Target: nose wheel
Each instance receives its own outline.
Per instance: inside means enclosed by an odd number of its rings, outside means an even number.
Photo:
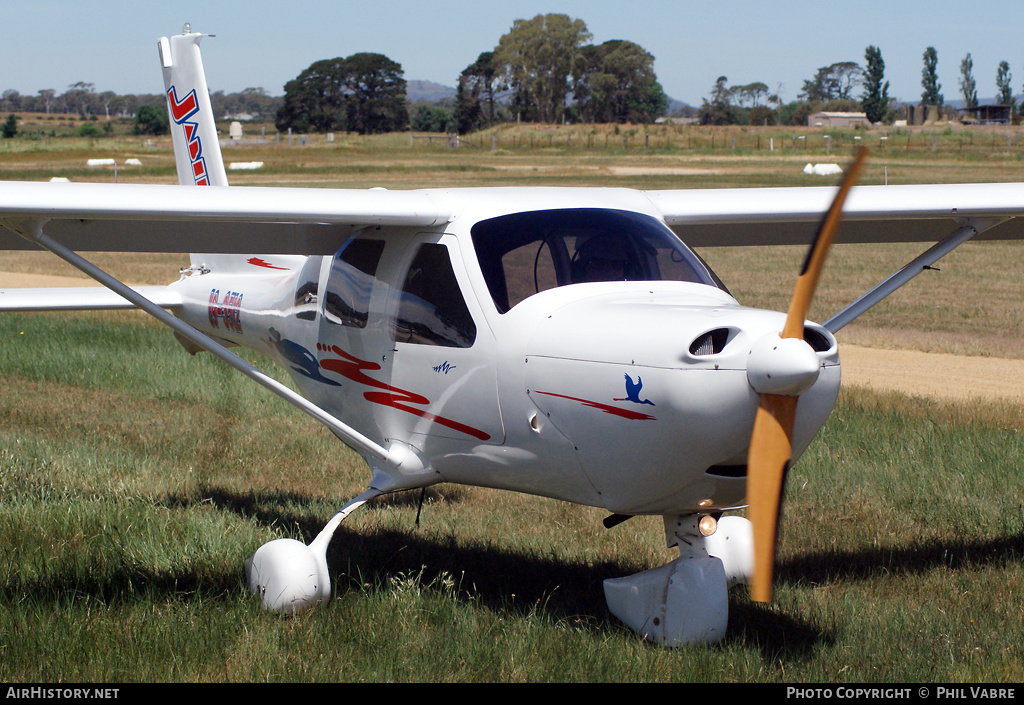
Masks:
[[[677,559],[663,566],[629,576],[604,581],[604,591],[609,610],[628,627],[652,642],[672,647],[720,641],[725,636],[728,620],[728,586],[749,579],[753,569],[752,531],[749,521],[740,517],[724,517],[717,521],[706,515],[665,516],[666,534],[670,547],[678,544],[680,554]]]
[[[248,588],[260,598],[264,608],[270,611],[289,614],[298,614],[330,599],[331,592],[330,577],[326,559],[326,550],[336,529],[348,515],[381,492],[371,488],[349,502],[333,516],[313,542],[308,545],[293,539],[277,539],[264,544],[244,563]]]

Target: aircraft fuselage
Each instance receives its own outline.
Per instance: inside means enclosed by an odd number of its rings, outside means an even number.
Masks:
[[[210,335],[266,353],[286,368],[303,395],[380,444],[406,443],[423,464],[409,473],[383,467],[367,456],[385,490],[451,482],[522,491],[605,508],[613,513],[670,515],[720,511],[745,505],[745,463],[758,397],[748,378],[748,356],[755,341],[782,328],[784,314],[741,307],[665,226],[632,211],[589,209],[543,209],[492,217],[460,218],[438,229],[368,228],[345,243],[334,257],[265,256],[213,257],[209,274],[191,276],[176,284],[186,302],[179,316]],[[802,453],[835,404],[840,375],[835,339],[823,329],[814,328],[820,372],[812,387],[802,394],[794,434],[794,459]],[[636,256],[648,271],[627,273],[628,280],[582,282],[576,279],[579,250],[608,232],[638,244]],[[656,279],[684,258],[692,269],[679,280]],[[659,226],[674,243],[660,244]],[[497,253],[487,249],[505,239]]]

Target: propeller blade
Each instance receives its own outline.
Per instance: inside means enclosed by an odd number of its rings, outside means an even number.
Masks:
[[[747,515],[753,530],[754,568],[750,585],[750,599],[760,602],[771,601],[776,539],[780,507],[785,478],[792,455],[792,433],[797,397],[763,394],[757,412],[748,457],[747,493],[749,505]]]
[[[753,429],[748,457],[747,495],[748,499],[748,517],[753,527],[754,570],[751,580],[750,599],[760,602],[771,601],[778,522],[784,484],[792,457],[792,437],[798,397],[762,393]],[[781,338],[803,338],[806,315],[817,286],[826,257],[841,219],[843,205],[850,189],[858,177],[868,150],[860,150],[849,168],[829,209],[822,221],[803,265],[791,302]]]
[[[816,290],[826,258],[841,220],[843,205],[850,189],[857,180],[862,167],[868,153],[868,149],[861,149],[848,169],[830,207],[821,223],[803,264],[790,305],[785,326],[780,337],[802,338],[804,322],[812,299]]]

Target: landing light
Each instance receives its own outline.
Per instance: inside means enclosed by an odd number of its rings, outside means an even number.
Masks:
[[[714,534],[717,529],[717,521],[713,516],[705,515],[699,521],[698,528],[702,536],[708,537]]]

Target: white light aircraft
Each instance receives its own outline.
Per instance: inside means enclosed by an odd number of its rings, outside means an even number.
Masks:
[[[576,188],[497,188],[396,191],[228,187],[199,52],[201,38],[186,26],[183,34],[158,40],[180,185],[0,183],[0,248],[50,250],[108,287],[2,292],[0,310],[67,310],[140,307],[169,326],[188,352],[207,350],[318,420],[363,457],[372,471],[367,490],[344,505],[309,545],[290,539],[271,540],[246,561],[249,585],[268,609],[292,613],[328,599],[331,591],[326,549],[336,528],[355,508],[385,492],[457,482],[539,495],[607,509],[609,526],[634,515],[661,515],[669,546],[679,546],[679,557],[663,567],[604,582],[610,612],[651,641],[673,646],[719,640],[726,632],[729,584],[749,581],[754,600],[770,600],[777,514],[786,472],[825,422],[839,394],[840,362],[834,333],[952,249],[971,238],[1020,239],[1024,233],[1024,184],[849,187],[858,159],[841,187],[648,191]],[[743,307],[690,247],[813,243],[788,314]],[[831,239],[840,242],[918,241],[936,244],[821,326],[803,319]],[[178,282],[133,290],[78,255],[79,251],[196,252]],[[299,395],[233,354],[230,346],[246,346],[265,353],[289,371]],[[727,512],[748,506],[749,520]]]

